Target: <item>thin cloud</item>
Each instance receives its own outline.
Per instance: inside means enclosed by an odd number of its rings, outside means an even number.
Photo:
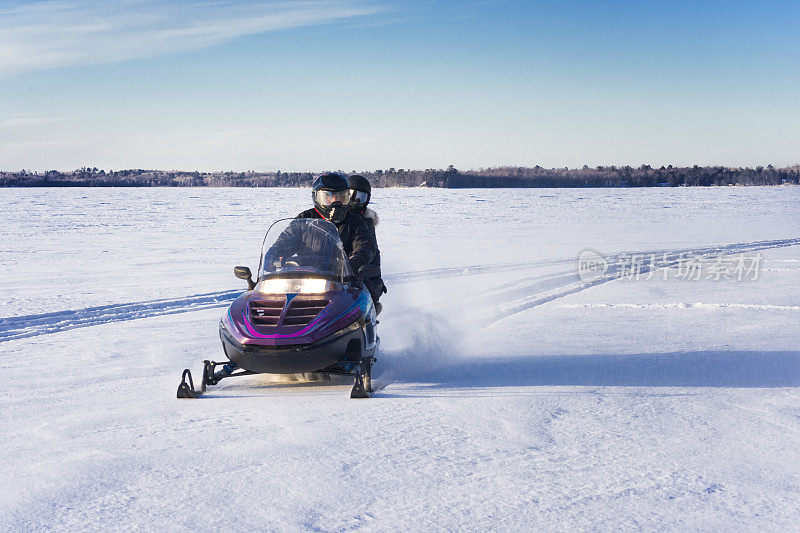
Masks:
[[[224,1],[202,2],[134,0],[109,0],[102,2],[87,0],[74,0],[69,2],[55,1],[34,2],[0,9],[0,77],[28,71],[67,66],[109,63],[210,47],[239,37],[284,29],[332,23],[376,14],[381,11],[374,2],[326,0],[296,2],[276,1],[240,2]]]
[[[0,129],[9,129],[28,128],[46,125],[66,120],[66,117],[55,117],[27,114],[20,115],[14,115],[4,119],[0,119]]]

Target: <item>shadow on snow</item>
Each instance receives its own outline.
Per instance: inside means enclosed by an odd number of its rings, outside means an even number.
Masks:
[[[744,387],[757,388],[800,387],[800,351],[696,351],[673,353],[531,356],[460,359],[449,361],[446,365],[417,372],[404,372],[400,369],[387,369],[392,382],[423,383],[448,388],[504,387],[509,386],[624,386],[647,387]]]

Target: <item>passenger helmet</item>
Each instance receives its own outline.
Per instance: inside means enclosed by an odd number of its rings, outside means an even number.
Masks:
[[[320,175],[312,184],[312,197],[315,208],[322,217],[334,223],[339,223],[343,221],[347,214],[347,207],[350,201],[351,194],[346,178],[340,174],[331,172]]]
[[[364,211],[371,198],[371,184],[366,178],[360,175],[353,175],[346,179],[351,192],[351,207],[358,212]]]

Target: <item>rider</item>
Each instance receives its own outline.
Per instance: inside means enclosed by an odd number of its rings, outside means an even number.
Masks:
[[[361,215],[348,209],[351,193],[346,178],[339,173],[329,172],[319,176],[312,184],[312,196],[314,207],[300,213],[296,218],[307,218],[324,219],[333,223],[337,228],[353,272],[365,279],[365,273],[359,271],[366,265],[370,265],[377,253],[377,245],[367,224]],[[369,282],[365,281],[369,289]]]
[[[346,179],[351,192],[350,201],[350,209],[363,217],[369,230],[371,239],[374,244],[376,252],[371,262],[363,270],[366,283],[378,310],[383,307],[378,300],[387,290],[381,276],[381,263],[375,228],[379,220],[377,213],[373,210],[367,207],[371,197],[371,184],[366,178],[360,175],[352,175]]]

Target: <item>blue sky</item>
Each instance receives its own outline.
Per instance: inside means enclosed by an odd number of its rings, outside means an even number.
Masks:
[[[282,2],[247,1],[63,0],[0,3],[0,169],[148,168],[218,170],[297,170],[455,167],[464,169],[503,165],[575,166],[661,164],[787,165],[800,162],[800,2],[513,1],[389,2],[374,0]]]

